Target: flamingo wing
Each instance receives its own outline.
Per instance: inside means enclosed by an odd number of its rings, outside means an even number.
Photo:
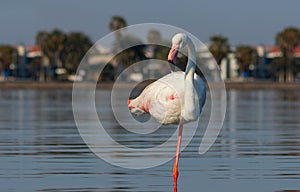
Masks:
[[[143,91],[138,97],[134,99],[129,101],[128,106],[132,113],[139,115],[145,113],[149,113],[159,122],[163,124],[178,124],[181,119],[181,114],[183,102],[184,90],[184,72],[173,72],[159,79],[146,87]],[[197,107],[197,111],[200,113],[205,101],[206,95],[205,82],[197,75],[194,76],[195,82],[195,90],[197,93],[196,99],[199,101],[199,105]]]
[[[140,95],[135,99],[129,102],[129,107],[132,113],[140,114],[145,113],[149,113],[159,122],[163,124],[175,124],[179,123],[180,119],[181,111],[181,101],[183,90],[184,85],[183,81],[183,77],[176,72],[167,75],[159,79],[146,87]]]

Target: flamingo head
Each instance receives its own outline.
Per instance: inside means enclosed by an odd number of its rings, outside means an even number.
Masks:
[[[130,112],[136,115],[140,115],[145,113],[147,112],[143,109],[132,104],[132,100],[128,100],[128,107],[130,110]]]
[[[168,57],[168,61],[173,64],[176,64],[176,60],[179,50],[185,47],[187,43],[187,35],[183,33],[179,33],[175,35],[172,39],[172,46],[169,52]]]

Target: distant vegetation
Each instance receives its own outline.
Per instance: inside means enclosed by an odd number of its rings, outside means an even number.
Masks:
[[[13,47],[9,45],[0,45],[0,69],[4,70],[8,70],[9,69],[9,65],[14,62],[14,57],[17,53],[17,50]]]
[[[72,32],[67,34],[62,31],[58,29],[54,29],[54,30],[50,32],[44,31],[40,31],[36,36],[36,44],[39,45],[47,62],[44,61],[44,65],[48,65],[52,68],[60,67],[66,69],[69,73],[74,74],[82,58],[92,45],[90,38],[84,34],[80,32]]]
[[[91,47],[92,43],[89,37],[81,32],[74,32],[66,33],[57,28],[51,31],[41,31],[36,34],[36,43],[40,48],[42,52],[42,56],[27,62],[32,76],[39,77],[38,79],[51,80],[59,79],[54,71],[58,68],[64,69],[63,74],[67,75],[76,73],[77,68],[81,60],[85,54]],[[121,29],[127,26],[127,20],[120,16],[113,16],[107,27],[111,30],[115,32],[115,42],[112,53],[117,53],[125,48],[129,42],[139,44],[126,49],[115,56],[114,61],[118,65],[109,65],[105,71],[106,77],[101,77],[100,79],[114,80],[116,75],[120,74],[123,69],[139,61],[152,58],[165,60],[169,50],[168,46],[157,45],[157,42],[165,42],[162,44],[169,45],[169,40],[162,39],[159,31],[153,30],[149,31],[147,38],[148,42],[146,47],[137,37],[122,34]],[[300,32],[298,27],[287,27],[276,34],[276,38],[274,40],[274,44],[280,48],[282,56],[274,58],[268,67],[269,72],[281,82],[290,82],[294,81],[295,77],[300,70],[300,64],[299,57],[295,57],[294,51],[300,42]],[[211,36],[208,48],[219,65],[221,65],[222,61],[227,58],[229,53],[234,53],[237,62],[239,75],[242,77],[249,72],[250,65],[257,62],[258,56],[257,50],[253,46],[247,45],[239,45],[234,48],[231,47],[227,37],[220,35]],[[22,62],[16,47],[8,45],[0,45],[0,73],[6,72],[5,76],[14,75],[7,72],[14,69],[11,63],[17,63]],[[187,58],[183,57],[178,59],[182,69]]]
[[[209,51],[211,52],[215,59],[218,65],[220,65],[223,58],[227,57],[226,56],[230,51],[230,46],[228,40],[228,38],[221,35],[215,35],[217,36],[212,36],[210,39]]]
[[[294,78],[295,72],[296,71],[300,72],[299,71],[299,64],[300,66],[299,57],[297,60],[294,56],[294,51],[295,47],[299,45],[300,41],[300,32],[298,28],[292,27],[288,27],[283,30],[276,35],[275,42],[280,48],[282,53],[282,57],[274,61],[274,64],[277,64],[277,70],[279,70],[279,81],[283,82],[284,81],[292,82]]]

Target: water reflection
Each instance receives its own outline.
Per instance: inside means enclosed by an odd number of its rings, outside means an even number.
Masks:
[[[71,92],[63,90],[9,90],[0,92],[0,191],[107,191],[111,192],[122,191],[172,191],[172,161],[152,169],[138,170],[131,170],[111,166],[95,156],[87,147],[79,135],[74,122],[71,103]],[[240,191],[242,187],[244,191],[281,191],[300,188],[300,121],[299,117],[300,101],[300,92],[268,91],[229,91],[228,96],[226,121],[217,141],[207,154],[199,156],[198,149],[205,127],[205,122],[200,125],[195,136],[190,144],[182,154],[180,162],[181,175],[178,188],[182,191],[194,191],[195,188],[200,187],[206,191],[218,191],[223,190]],[[165,127],[146,138],[140,139],[126,132],[117,124],[108,108],[98,107],[97,112],[107,114],[101,118],[108,126],[109,133],[119,141],[129,146],[133,147],[144,143],[147,148],[162,142],[172,134],[171,127]],[[203,114],[204,118],[208,116],[209,111]],[[104,90],[96,94],[106,94]],[[106,101],[98,100],[98,103]]]

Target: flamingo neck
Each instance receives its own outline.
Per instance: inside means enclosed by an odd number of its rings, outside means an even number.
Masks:
[[[193,43],[190,38],[187,39],[188,53],[188,60],[185,72],[185,79],[188,78],[193,81],[194,80],[194,76],[196,65],[196,52],[195,47]]]
[[[196,52],[195,47],[193,43],[189,37],[187,38],[188,54],[188,60],[185,72],[184,83],[184,97],[182,115],[183,121],[190,122],[188,121],[193,121],[197,119],[196,106],[195,102],[194,85],[194,75],[196,67]]]

